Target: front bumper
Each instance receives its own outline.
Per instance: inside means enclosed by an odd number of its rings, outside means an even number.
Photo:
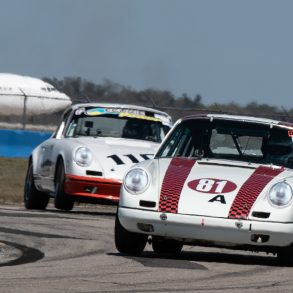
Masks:
[[[78,198],[87,198],[104,199],[113,201],[118,202],[120,193],[121,183],[120,181],[112,179],[95,178],[89,177],[72,175],[66,174],[65,178],[64,189],[65,193],[73,196]]]
[[[151,211],[119,207],[118,212],[119,219],[124,228],[130,231],[135,232],[180,239],[186,242],[194,242],[198,241],[205,242],[217,243],[229,246],[246,245],[273,247],[285,247],[293,244],[293,223],[283,223],[243,220],[228,219],[190,215],[157,212]],[[151,225],[154,232],[144,232],[138,227]]]

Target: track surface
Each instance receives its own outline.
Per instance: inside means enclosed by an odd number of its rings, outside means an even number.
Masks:
[[[52,208],[44,212],[36,211],[28,211],[21,207],[13,206],[0,206],[0,292],[118,292],[257,292],[293,292],[293,268],[279,267],[274,257],[270,255],[239,252],[227,250],[184,246],[182,255],[178,258],[168,259],[160,258],[152,252],[149,245],[141,257],[130,257],[119,254],[114,247],[113,236],[115,207],[98,205],[90,208],[76,208],[71,212],[59,212]]]

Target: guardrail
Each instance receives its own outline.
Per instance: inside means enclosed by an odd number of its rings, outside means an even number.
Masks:
[[[39,144],[50,137],[52,134],[52,132],[44,132],[24,130],[14,130],[0,129],[0,157],[21,158],[28,158],[33,149]]]

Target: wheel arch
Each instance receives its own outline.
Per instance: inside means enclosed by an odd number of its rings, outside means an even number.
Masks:
[[[28,166],[27,164],[28,168],[31,163],[33,167],[33,174],[38,174],[38,154],[35,152],[34,152],[29,156],[28,161]]]
[[[57,157],[55,166],[54,175],[54,182],[56,182],[56,178],[58,167],[61,161],[63,164],[66,171],[65,161],[62,155],[60,153]]]

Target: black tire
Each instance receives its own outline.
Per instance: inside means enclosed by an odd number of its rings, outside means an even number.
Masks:
[[[162,237],[154,236],[152,238],[152,247],[155,253],[162,255],[179,255],[181,252],[183,245],[181,242],[171,239],[166,239]]]
[[[148,235],[137,233],[130,232],[125,229],[121,224],[119,220],[118,216],[116,213],[115,228],[115,243],[117,250],[121,253],[123,253],[131,255],[140,255],[143,251],[146,245],[147,241]]]
[[[43,210],[47,207],[50,197],[48,194],[41,192],[37,190],[34,182],[33,173],[33,166],[32,161],[30,161],[28,167],[26,176],[25,180],[24,193],[24,205],[26,209],[36,209]]]
[[[64,164],[62,160],[61,159],[58,163],[55,176],[55,195],[54,204],[56,209],[66,210],[67,211],[72,210],[73,206],[74,206],[74,202],[73,198],[66,194],[64,191],[65,173]]]
[[[277,253],[277,257],[280,264],[281,265],[285,266],[289,266],[292,267],[293,265],[293,245],[291,245],[291,246],[283,248]]]

